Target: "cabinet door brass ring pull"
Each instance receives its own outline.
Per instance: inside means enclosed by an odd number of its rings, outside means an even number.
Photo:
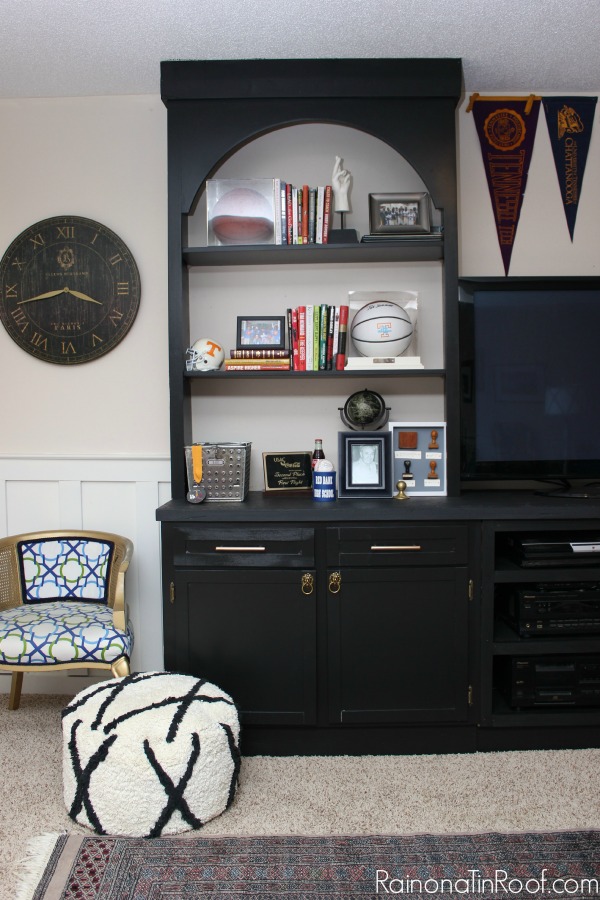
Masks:
[[[221,552],[266,552],[266,547],[262,546],[216,546],[214,551]]]
[[[338,571],[330,573],[328,583],[329,592],[332,594],[336,594],[340,592],[341,588],[341,573]]]
[[[420,545],[372,545],[370,549],[373,551],[419,551],[422,549]]]
[[[303,594],[307,596],[312,595],[314,588],[314,577],[312,573],[306,572],[308,573],[303,573],[301,580],[301,589]]]

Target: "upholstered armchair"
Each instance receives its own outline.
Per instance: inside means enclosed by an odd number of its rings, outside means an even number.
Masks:
[[[127,538],[107,532],[68,530],[22,534],[0,539],[0,670],[12,671],[9,709],[18,709],[24,673],[76,668],[110,669],[114,677],[127,675],[133,640],[125,602],[125,576],[133,551],[132,542]]]

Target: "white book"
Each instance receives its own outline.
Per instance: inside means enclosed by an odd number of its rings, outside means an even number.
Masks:
[[[334,309],[334,321],[333,344],[333,352],[332,356],[333,360],[333,367],[335,370],[335,360],[338,352],[339,336],[340,311],[340,307],[336,306]]]
[[[316,218],[315,241],[318,245],[323,243],[323,218],[324,204],[325,186],[318,186],[317,189],[316,212]]]
[[[312,371],[315,369],[314,358],[314,342],[313,338],[314,318],[314,305],[306,305],[306,371]]]
[[[281,181],[278,177],[273,180],[273,196],[274,218],[275,244],[280,245],[282,244],[282,237],[281,202]]]
[[[298,238],[298,187],[292,187],[292,243],[296,245]]]

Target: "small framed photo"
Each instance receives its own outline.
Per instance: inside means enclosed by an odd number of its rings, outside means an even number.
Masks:
[[[391,432],[371,431],[338,432],[338,446],[340,477],[338,483],[338,494],[339,498],[366,497],[392,497],[392,477]]]
[[[429,233],[431,229],[430,218],[430,201],[429,194],[424,192],[417,193],[369,194],[369,208],[370,234],[377,235],[412,233]]]
[[[285,349],[285,317],[257,316],[238,316],[237,321],[237,349],[280,350]]]
[[[395,486],[399,480],[406,482],[406,496],[443,496],[447,495],[446,472],[446,422],[421,422],[417,423],[391,422],[387,425],[392,436],[393,480]]]

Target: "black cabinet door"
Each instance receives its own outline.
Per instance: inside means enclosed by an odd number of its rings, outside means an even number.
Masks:
[[[468,711],[468,579],[466,567],[393,569],[332,569],[328,572],[329,686],[329,722],[345,724],[466,721]]]
[[[174,620],[170,645],[165,647],[165,665],[212,681],[231,695],[239,710],[241,721],[247,724],[314,724],[316,717],[316,610],[314,571],[261,570],[257,569],[209,570],[183,570],[176,573],[174,599],[169,612]]]

